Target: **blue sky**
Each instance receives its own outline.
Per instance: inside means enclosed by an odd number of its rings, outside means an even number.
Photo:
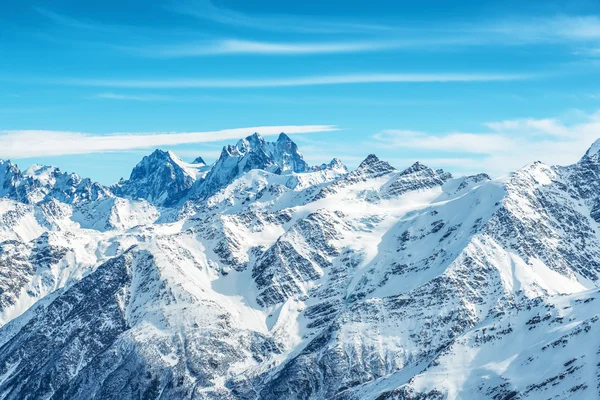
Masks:
[[[287,128],[310,164],[326,162],[336,155],[352,168],[372,152],[401,169],[416,160],[460,174],[483,171],[497,176],[537,159],[552,164],[574,163],[600,134],[600,3],[596,1],[395,1],[312,1],[294,2],[223,0],[102,1],[3,2],[0,18],[0,157],[15,161],[23,168],[32,163],[52,164],[108,184],[126,176],[141,157],[157,147],[173,150],[187,161],[199,156],[213,162],[222,146],[257,129],[266,137]]]

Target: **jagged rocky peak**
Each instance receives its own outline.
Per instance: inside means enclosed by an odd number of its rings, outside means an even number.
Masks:
[[[177,204],[187,193],[192,186],[195,180],[194,171],[189,169],[185,163],[171,151],[165,151],[158,149],[149,155],[144,157],[134,168],[130,176],[129,180],[120,182],[112,188],[119,195],[136,199],[143,198],[154,204],[166,206]]]
[[[444,186],[444,191],[451,194],[456,194],[460,192],[464,192],[471,189],[475,186],[491,180],[489,175],[485,173],[481,173],[474,175],[464,176],[447,182]]]
[[[263,167],[258,166],[259,169],[267,169],[270,167],[275,170],[279,168],[281,172],[304,172],[309,169],[307,164],[299,152],[296,144],[285,133],[281,133],[276,142],[267,142],[259,133],[255,133],[243,139],[236,144],[235,149],[228,149],[228,155],[244,156],[252,153],[251,158],[256,161],[264,163]]]
[[[54,166],[32,165],[23,172],[14,164],[9,161],[0,161],[0,196],[9,198],[28,204],[38,203],[52,198],[65,203],[73,203],[90,200],[94,200],[111,195],[110,190],[88,178],[83,178],[75,173],[62,172],[59,168]]]
[[[364,174],[375,175],[379,176],[396,171],[396,169],[387,162],[381,160],[374,154],[369,154],[367,158],[360,163],[356,171]]]
[[[267,142],[258,132],[238,141],[235,146],[229,145],[224,147],[219,158],[212,169],[207,175],[202,188],[203,194],[212,194],[244,173],[254,169],[260,169],[276,174],[293,173],[301,173],[311,170],[299,152],[297,146],[286,134],[281,133],[276,142]]]
[[[6,196],[10,194],[15,190],[15,186],[18,180],[22,179],[22,174],[17,165],[10,162],[10,160],[0,160],[0,196]]]
[[[149,155],[144,157],[133,169],[130,176],[130,180],[137,180],[144,179],[152,175],[160,167],[168,165],[178,166],[180,159],[173,153],[169,151],[165,151],[157,149]]]
[[[328,168],[335,169],[342,169],[347,170],[347,168],[339,158],[334,158],[329,162],[331,163],[327,164]]]
[[[427,171],[432,169],[430,168],[419,161],[418,161],[414,163],[414,164],[402,171],[401,175],[406,175],[422,171]]]
[[[592,144],[585,154],[580,162],[585,160],[588,159],[593,159],[597,162],[600,158],[599,153],[600,155],[600,139],[598,139]]]
[[[200,157],[195,158],[192,162],[192,164],[196,164],[198,165],[205,166],[207,165],[203,158],[199,156]]]
[[[441,169],[434,170],[426,165],[419,161],[417,161],[409,167],[404,170],[400,173],[400,176],[415,174],[436,175],[440,177],[445,180],[452,178],[452,174]]]
[[[320,165],[312,167],[312,169],[316,171],[323,170],[331,170],[342,173],[348,173],[348,169],[339,158],[334,158],[328,163],[324,163]]]
[[[262,136],[255,132],[255,133],[245,138],[239,140],[235,147],[240,153],[244,154],[248,152],[256,152],[262,150],[266,143],[266,142]]]
[[[382,197],[388,197],[399,196],[409,191],[429,189],[436,186],[441,186],[453,176],[441,169],[435,170],[418,161],[405,169],[382,190]]]
[[[298,146],[285,133],[281,133],[276,142],[272,152],[274,158],[277,163],[282,169],[284,171],[291,171],[299,173],[307,171],[309,168],[308,164],[304,161],[303,157],[298,150]]]

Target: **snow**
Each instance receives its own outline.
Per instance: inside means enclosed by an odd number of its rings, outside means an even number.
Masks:
[[[135,167],[140,175],[92,197],[52,197],[58,184],[66,193],[71,189],[53,178],[55,168],[34,165],[23,172],[40,186],[23,201],[7,191],[0,200],[0,279],[0,309],[0,344],[25,352],[31,338],[46,338],[46,318],[55,318],[61,332],[83,342],[82,336],[108,332],[99,347],[114,356],[113,370],[130,370],[121,351],[131,348],[147,371],[170,371],[190,393],[235,398],[232,386],[251,397],[287,398],[300,381],[311,398],[329,398],[342,393],[349,399],[373,399],[402,390],[415,394],[438,390],[446,399],[505,397],[514,391],[524,398],[579,398],[596,391],[597,308],[600,267],[600,226],[593,216],[599,190],[576,179],[598,172],[587,164],[564,169],[534,163],[505,178],[491,180],[483,174],[456,178],[418,163],[402,172],[371,155],[357,171],[348,173],[340,162],[309,169],[287,135],[272,144],[255,135],[224,149],[224,156],[213,166],[186,163],[171,152],[155,152]],[[103,355],[83,346],[64,360],[72,385]],[[11,379],[35,379],[19,375],[23,367],[0,356],[0,394]],[[106,292],[90,293],[77,289],[80,282],[103,288],[115,276],[121,276]],[[233,168],[257,161],[247,154],[269,150],[253,170],[237,172]],[[49,314],[56,298],[79,311]],[[107,308],[87,316],[86,302],[98,300]],[[202,189],[210,174],[221,185],[208,192]],[[97,371],[100,386],[109,378],[106,370]],[[165,185],[148,192],[146,185],[155,182]],[[120,260],[106,275],[95,275]],[[38,359],[58,371],[50,359]],[[179,392],[166,392],[165,396],[176,399]],[[27,362],[43,355],[30,353]],[[105,311],[91,324],[87,319]],[[128,186],[136,193],[117,191]],[[118,314],[107,312],[113,304]]]

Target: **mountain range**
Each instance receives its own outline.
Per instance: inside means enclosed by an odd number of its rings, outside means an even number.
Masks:
[[[223,149],[217,161],[208,166],[200,155],[190,164],[168,151],[157,150],[137,163],[129,178],[108,187],[54,167],[34,165],[23,171],[9,161],[0,161],[0,399],[331,399],[335,400],[514,399],[600,399],[600,140],[575,165],[552,167],[537,161],[500,179],[483,174],[456,177],[418,162],[401,171],[372,154],[350,172],[339,159],[313,167],[306,162],[293,141],[283,133],[272,143],[255,134]]]

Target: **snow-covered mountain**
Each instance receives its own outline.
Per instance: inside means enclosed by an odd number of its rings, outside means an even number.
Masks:
[[[202,182],[200,192],[204,195],[212,194],[228,184],[241,175],[251,170],[258,169],[267,171],[275,174],[296,173],[305,172],[310,168],[298,151],[297,145],[283,132],[275,143],[267,142],[257,133],[256,133],[241,140],[234,146],[229,145],[224,147],[218,160]]]
[[[402,171],[371,154],[352,172],[338,160],[311,168],[304,160],[292,140],[284,134],[271,144],[256,134],[224,148],[218,160],[208,167],[201,158],[187,164],[174,154],[158,150],[141,160],[129,178],[109,188],[52,167],[34,166],[24,171],[7,161],[0,164],[0,399],[380,399],[600,399],[600,299],[600,141],[576,164],[562,167],[535,162],[501,180],[482,174],[457,178],[417,162]]]

